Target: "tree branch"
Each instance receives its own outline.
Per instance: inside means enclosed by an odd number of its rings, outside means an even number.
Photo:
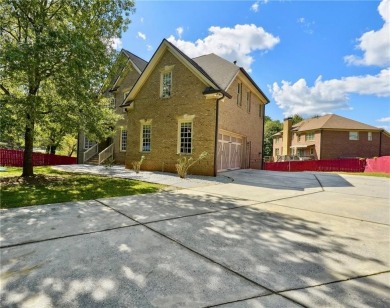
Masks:
[[[0,84],[0,89],[3,90],[4,94],[9,95],[7,96],[11,96],[11,94],[7,88],[5,88],[3,84]]]

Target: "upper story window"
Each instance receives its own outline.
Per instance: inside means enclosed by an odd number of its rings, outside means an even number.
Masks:
[[[161,97],[163,98],[167,98],[171,97],[172,83],[172,71],[167,71],[169,72],[163,72],[161,76]]]
[[[305,138],[306,141],[313,141],[315,139],[315,135],[314,132],[309,132],[311,133],[306,133]]]
[[[242,83],[238,83],[237,86],[237,104],[238,106],[242,106]]]
[[[277,137],[273,140],[275,140],[275,144],[278,144],[279,142],[279,137]]]
[[[250,113],[251,111],[251,92],[249,92],[251,91],[247,92],[246,101],[247,107],[246,105],[247,109],[247,112]]]
[[[349,140],[359,140],[359,132],[350,131],[349,134]]]
[[[368,141],[372,141],[372,132],[368,132]]]
[[[278,156],[279,154],[279,148],[276,148],[275,151],[275,156]]]
[[[115,97],[111,97],[110,102],[110,107],[113,109],[117,108],[116,107],[116,101]]]
[[[297,134],[297,141],[300,142],[301,140],[301,135],[299,134]]]
[[[264,117],[264,105],[260,104],[259,107],[259,117],[262,118]]]

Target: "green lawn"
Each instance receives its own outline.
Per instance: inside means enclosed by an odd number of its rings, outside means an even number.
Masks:
[[[62,202],[88,200],[100,198],[152,193],[160,190],[165,187],[162,185],[154,184],[132,180],[106,177],[86,174],[82,174],[68,173],[54,170],[49,167],[34,167],[34,173],[38,176],[33,179],[25,181],[18,177],[22,174],[21,168],[13,167],[7,167],[7,171],[0,171],[1,188],[0,193],[0,208],[9,208]]]

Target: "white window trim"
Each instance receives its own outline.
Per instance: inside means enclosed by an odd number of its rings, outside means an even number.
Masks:
[[[238,82],[237,87],[237,105],[241,107],[242,105],[242,83],[240,82]]]
[[[148,151],[144,151],[143,148],[143,128],[145,125],[149,125],[152,126],[152,120],[153,119],[143,119],[141,120],[140,121],[140,140],[139,151],[145,153],[150,153],[151,151],[151,140],[150,143],[150,150]],[[150,129],[150,133],[152,136],[152,127]]]
[[[116,107],[116,101],[115,96],[112,96],[110,99],[110,107],[113,109],[117,108]]]
[[[193,121],[195,117],[195,115],[188,115],[186,114],[177,118],[178,122],[177,131],[177,154],[184,155],[190,155],[193,153],[194,133],[194,128]],[[191,152],[189,153],[181,153],[181,124],[183,123],[191,123]]]
[[[120,142],[119,144],[120,148],[120,152],[126,152],[127,146],[128,134],[127,129],[121,128],[120,135]],[[126,133],[126,148],[124,151],[122,147],[123,138],[123,134],[124,130]]]
[[[247,113],[251,113],[251,106],[252,102],[251,97],[252,96],[251,93],[252,95],[251,91],[248,91],[247,94],[247,100],[246,98],[247,104]]]
[[[314,141],[315,139],[315,133],[313,132],[309,132],[311,133],[306,133],[305,136],[305,141]],[[311,138],[311,136],[312,136],[314,137]],[[310,139],[309,137],[310,136]]]
[[[172,66],[166,66],[160,70],[160,98],[165,99],[172,97],[173,81],[173,71],[174,65],[170,65]],[[169,96],[163,96],[163,79],[165,74],[167,74],[170,73],[171,77],[170,94]]]
[[[368,132],[368,136],[367,139],[368,137],[368,141],[372,141],[372,132]]]
[[[358,141],[359,139],[359,132],[357,131],[349,131],[349,140],[352,141]],[[351,138],[351,133],[356,133],[356,137],[358,138],[354,139],[356,138]]]

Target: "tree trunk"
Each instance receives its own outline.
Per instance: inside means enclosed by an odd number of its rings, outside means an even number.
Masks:
[[[33,170],[33,162],[32,158],[33,152],[34,127],[34,122],[29,114],[26,115],[27,119],[27,123],[25,129],[25,145],[23,161],[23,170],[22,177],[30,177],[34,175]]]

